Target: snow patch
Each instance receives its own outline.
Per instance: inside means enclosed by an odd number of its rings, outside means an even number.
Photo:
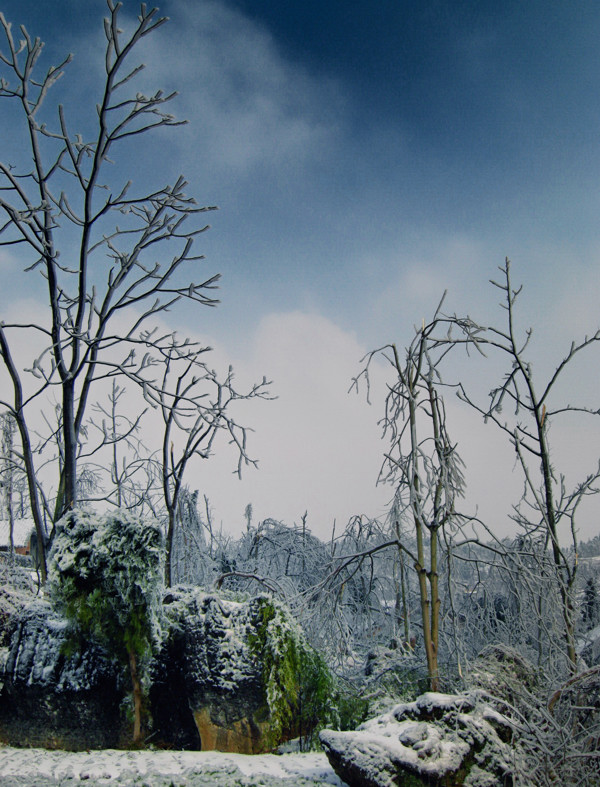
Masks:
[[[128,783],[135,783],[137,777],[165,776],[191,779],[195,776],[202,776],[201,784],[209,787],[213,776],[218,784],[235,784],[240,777],[248,779],[260,778],[260,785],[276,784],[281,779],[289,780],[291,785],[305,779],[305,784],[345,786],[329,765],[325,755],[321,753],[274,755],[257,755],[223,754],[215,752],[128,751],[110,750],[77,753],[36,749],[6,748],[0,748],[0,783],[12,779],[23,779],[22,784],[34,784],[36,779],[44,778],[58,781],[66,779],[94,780],[102,784],[126,778]],[[228,781],[217,781],[219,775],[229,775]]]

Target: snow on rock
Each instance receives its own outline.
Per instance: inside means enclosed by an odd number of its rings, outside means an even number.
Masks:
[[[15,627],[15,621],[19,613],[27,604],[31,602],[32,596],[31,592],[21,589],[13,587],[7,583],[0,586],[0,647],[8,647]]]
[[[240,602],[205,594],[194,588],[169,589],[163,604],[162,640],[145,676],[152,727],[147,730],[150,742],[180,749],[211,749],[249,754],[265,752],[292,738],[309,735],[320,717],[335,722],[322,714],[316,699],[329,711],[327,682],[314,677],[322,665],[283,606],[264,596]],[[74,632],[49,603],[37,600],[17,615],[9,649],[0,651],[0,742],[15,745],[73,749],[116,748],[126,743],[131,722],[126,714],[130,683],[125,672],[103,649],[83,639],[71,643]],[[309,686],[317,686],[324,697],[306,696],[304,678]]]
[[[255,629],[252,619],[252,603],[238,603],[202,593],[188,588],[176,588],[168,592],[164,605],[168,633],[152,668],[150,696],[156,739],[179,748],[233,750],[251,754],[261,749],[263,729],[257,716],[266,719],[266,696],[262,683],[261,666],[251,651],[249,637]]]
[[[30,685],[52,686],[59,690],[74,690],[89,689],[108,674],[113,672],[99,648],[89,645],[73,651],[69,657],[65,656],[65,647],[68,636],[68,622],[56,613],[48,603],[38,600],[29,605],[22,615],[12,639],[5,670],[11,676],[13,681]]]
[[[268,751],[284,741],[312,731],[302,727],[302,711],[299,685],[306,676],[300,673],[319,668],[319,661],[285,607],[264,596],[238,602],[190,588],[175,588],[168,592],[163,605],[169,631],[152,672],[150,697],[157,738],[168,744],[183,748],[199,748],[253,754]],[[300,665],[297,658],[307,655]]]
[[[441,787],[460,785],[467,787],[495,787],[512,785],[515,751],[506,740],[506,732],[511,730],[510,721],[480,702],[477,694],[450,695],[427,692],[414,702],[397,705],[390,712],[361,724],[356,731],[344,732],[325,730],[320,733],[320,740],[335,771],[352,787],[394,787],[398,785]]]

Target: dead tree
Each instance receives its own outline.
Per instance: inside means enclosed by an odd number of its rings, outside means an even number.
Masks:
[[[167,514],[165,581],[168,587],[171,583],[171,561],[179,500],[187,467],[192,458],[208,459],[213,452],[218,435],[224,433],[237,454],[236,472],[240,478],[244,466],[258,464],[247,454],[247,429],[236,421],[233,410],[239,401],[258,398],[269,399],[268,382],[264,379],[244,393],[239,393],[234,384],[234,375],[231,366],[224,380],[202,360],[202,356],[192,354],[174,341],[171,347],[163,352],[163,376],[157,383],[145,381],[146,400],[159,408],[163,422],[162,444],[159,461],[164,503]]]

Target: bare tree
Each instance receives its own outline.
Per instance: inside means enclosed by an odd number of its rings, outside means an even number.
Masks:
[[[258,398],[269,398],[268,383],[265,378],[242,395],[234,386],[234,375],[231,366],[223,381],[203,360],[200,353],[191,353],[174,340],[171,346],[163,352],[163,375],[158,384],[145,381],[146,399],[159,407],[164,424],[160,464],[164,502],[168,519],[166,541],[165,580],[168,587],[171,583],[171,560],[179,499],[183,486],[185,472],[191,459],[195,456],[204,459],[211,457],[218,434],[225,433],[237,452],[237,473],[240,477],[245,464],[256,465],[256,461],[249,458],[247,451],[247,429],[237,422],[232,411],[237,401]]]
[[[87,440],[80,445],[78,457],[78,496],[81,503],[107,502],[115,507],[134,511],[141,516],[149,515],[157,519],[161,518],[160,503],[161,497],[158,464],[152,457],[153,452],[141,435],[144,419],[149,408],[138,409],[132,401],[131,391],[117,382],[117,378],[113,378],[111,388],[105,400],[101,399],[92,405],[91,413],[83,431]],[[129,415],[130,410],[136,414]]]
[[[130,158],[140,146],[135,140],[155,129],[180,125],[166,108],[176,93],[144,95],[131,88],[144,65],[130,65],[131,55],[137,44],[167,21],[143,3],[132,30],[125,34],[118,23],[122,4],[107,0],[109,15],[103,22],[106,39],[104,84],[96,107],[96,130],[91,140],[71,131],[66,108],[59,104],[54,118],[46,112],[47,98],[72,58],[38,73],[43,44],[21,27],[18,41],[3,14],[0,21],[6,39],[0,57],[5,73],[0,80],[0,97],[18,106],[33,168],[20,171],[9,162],[0,160],[0,245],[20,249],[27,276],[40,274],[46,291],[47,313],[36,322],[3,321],[0,325],[0,350],[13,392],[2,395],[0,403],[12,414],[18,427],[34,519],[40,542],[43,538],[42,509],[36,478],[36,446],[30,421],[44,395],[55,390],[60,403],[57,430],[62,453],[54,518],[59,517],[78,502],[77,467],[88,402],[96,382],[124,375],[147,391],[147,369],[173,351],[194,364],[200,348],[188,341],[174,342],[172,336],[155,334],[145,326],[180,300],[211,306],[218,302],[211,296],[219,275],[180,284],[180,271],[203,258],[193,253],[194,238],[208,227],[187,221],[212,208],[199,207],[185,192],[186,182],[180,175],[173,183],[137,193],[133,184],[112,164],[120,150]],[[30,346],[40,348],[27,369],[20,367],[16,339],[25,335]]]
[[[568,490],[564,474],[558,474],[553,464],[549,431],[551,424],[556,417],[573,412],[599,416],[600,410],[557,402],[558,381],[567,373],[574,358],[600,340],[600,330],[578,342],[573,342],[567,354],[540,386],[527,355],[532,329],[519,336],[516,329],[515,309],[522,287],[514,288],[511,279],[510,263],[507,258],[501,270],[503,280],[490,282],[502,292],[507,324],[503,328],[481,325],[471,320],[457,320],[464,333],[464,340],[471,342],[482,352],[493,349],[505,356],[510,366],[501,383],[492,389],[487,405],[478,404],[460,385],[459,396],[507,435],[514,448],[524,476],[524,496],[515,508],[513,517],[528,535],[542,534],[543,550],[550,550],[556,583],[560,593],[563,622],[563,636],[569,668],[573,674],[576,670],[574,591],[578,567],[576,513],[584,497],[599,492],[600,465],[572,488]],[[506,416],[505,405],[513,415]]]
[[[142,457],[147,453],[138,435],[146,409],[132,418],[120,410],[120,403],[126,393],[125,388],[118,385],[117,380],[113,378],[111,392],[109,393],[107,407],[100,401],[94,407],[100,419],[95,424],[103,436],[97,450],[105,446],[110,447],[111,459],[109,467],[111,488],[114,492],[114,504],[118,507],[130,508],[139,505],[139,500],[130,501],[128,491],[133,477],[138,469],[143,463]],[[132,467],[129,452],[133,455],[134,468]]]
[[[564,673],[564,648],[562,643],[561,608],[560,594],[554,577],[553,564],[542,534],[519,533],[515,538],[500,538],[482,522],[478,522],[479,533],[466,538],[464,532],[454,534],[447,547],[447,555],[452,561],[451,583],[448,589],[452,611],[444,634],[462,672],[462,665],[470,663],[489,643],[501,643],[516,649],[528,661],[536,664],[539,675],[543,675],[548,685],[552,685]],[[488,534],[488,539],[483,542],[482,532]]]
[[[411,559],[418,578],[424,643],[431,688],[436,691],[439,686],[439,666],[438,661],[441,599],[439,577],[440,565],[440,537],[443,530],[452,526],[457,518],[455,501],[464,491],[463,464],[447,431],[444,403],[439,391],[441,385],[440,364],[453,344],[436,341],[434,334],[442,325],[450,322],[441,313],[443,297],[432,320],[418,329],[402,360],[395,344],[387,345],[368,354],[364,369],[354,382],[357,387],[361,376],[368,378],[370,364],[377,355],[383,357],[391,367],[394,377],[388,385],[384,416],[382,420],[383,434],[389,445],[380,474],[380,481],[395,485],[394,515],[395,541],[398,549]],[[404,520],[410,521],[415,537],[415,548],[410,548],[401,532]]]

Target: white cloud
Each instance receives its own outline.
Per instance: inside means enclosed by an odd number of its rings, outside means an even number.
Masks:
[[[197,464],[188,477],[188,484],[209,496],[217,519],[228,529],[238,531],[243,525],[244,507],[251,501],[257,520],[270,516],[290,523],[299,521],[305,509],[309,512],[308,524],[318,536],[328,537],[334,518],[339,529],[355,513],[384,517],[393,490],[375,485],[385,446],[377,420],[382,416],[388,370],[375,364],[371,407],[363,395],[347,394],[351,379],[358,373],[365,350],[353,332],[347,332],[319,313],[293,312],[266,315],[255,330],[245,359],[235,359],[223,346],[216,349],[216,358],[229,357],[244,382],[265,375],[274,381],[273,390],[279,397],[276,401],[250,404],[241,420],[256,428],[250,439],[250,455],[259,459],[259,470],[248,469],[241,482],[232,476],[234,458],[224,445],[209,462]],[[523,478],[507,436],[490,423],[485,425],[480,415],[456,399],[451,388],[445,391],[449,432],[466,464],[467,496],[461,507],[465,514],[479,515],[499,538],[516,532],[509,517],[522,492]],[[593,469],[596,440],[590,438],[589,425],[583,422],[561,425],[558,421],[551,433],[557,472],[565,471],[569,484],[582,479]],[[479,364],[474,372],[468,360],[453,360],[450,372],[460,375],[472,371],[472,379],[463,378],[472,391],[473,383],[484,405],[487,391],[502,376],[496,363]],[[593,499],[583,506],[579,520],[583,538],[592,536],[597,508]]]
[[[598,294],[600,290],[600,247],[590,252],[585,264],[566,265],[566,274],[556,295],[556,305],[552,307],[553,315],[553,321],[558,323],[564,330],[568,330],[573,338],[590,335],[600,328],[600,316],[598,306]]]
[[[248,468],[240,482],[235,475],[236,453],[222,442],[208,461],[197,460],[190,465],[185,483],[209,497],[217,525],[222,522],[226,531],[238,533],[244,524],[244,508],[251,501],[255,519],[271,517],[293,524],[308,510],[308,526],[320,537],[327,538],[335,519],[339,530],[353,514],[384,516],[393,490],[375,485],[385,447],[377,421],[382,416],[387,370],[377,363],[373,368],[372,406],[366,403],[364,387],[359,395],[348,393],[352,377],[358,373],[366,349],[353,332],[345,331],[320,313],[294,312],[266,314],[244,346],[244,358],[237,357],[236,349],[217,342],[208,363],[222,369],[233,363],[240,391],[264,375],[273,382],[274,401],[241,403],[235,414],[239,422],[256,430],[249,435],[249,456],[259,459],[259,470]],[[449,432],[467,466],[468,494],[462,510],[479,514],[500,537],[515,531],[507,516],[522,491],[522,477],[506,436],[459,402],[448,389],[446,396]],[[566,472],[568,485],[582,479],[595,467],[599,434],[595,419],[557,419],[551,430],[553,457],[557,473]],[[583,538],[593,536],[597,520],[597,500],[591,498],[582,507],[579,519]],[[157,412],[149,412],[144,423],[142,438],[149,448],[156,448],[162,428]],[[14,303],[14,311],[23,319],[35,319],[40,306],[31,300]],[[14,347],[23,366],[30,364],[34,349],[19,339]],[[126,408],[137,401],[135,394]]]
[[[180,4],[174,11],[174,19],[144,45],[149,74],[143,78],[153,84],[157,81],[181,92],[174,106],[176,114],[192,121],[185,131],[170,137],[170,143],[197,148],[197,159],[208,165],[208,169],[223,168],[235,171],[237,176],[243,175],[258,165],[269,168],[285,163],[296,165],[323,147],[333,144],[337,113],[341,110],[340,87],[331,80],[315,78],[301,66],[285,59],[266,30],[225,2],[206,0],[201,3]]]
[[[486,315],[495,304],[496,295],[488,283],[489,273],[495,271],[486,258],[484,245],[472,237],[464,235],[445,236],[433,233],[427,237],[412,238],[404,242],[398,239],[397,249],[383,249],[374,260],[365,259],[363,266],[375,272],[368,285],[364,322],[362,332],[375,346],[392,341],[403,347],[412,340],[415,325],[421,325],[422,319],[430,320],[445,291],[447,295],[443,307],[445,313],[474,313],[487,320]]]
[[[245,504],[252,501],[256,518],[270,516],[291,523],[299,520],[306,509],[309,513],[308,523],[315,533],[327,537],[335,518],[339,528],[352,514],[382,515],[391,491],[375,487],[383,449],[377,421],[381,414],[380,401],[370,408],[363,396],[348,393],[352,377],[358,373],[365,350],[353,336],[319,314],[293,312],[267,315],[258,326],[248,358],[233,361],[241,380],[264,375],[274,380],[273,391],[279,398],[267,403],[254,403],[247,408],[247,421],[257,430],[251,437],[251,454],[260,459],[259,471],[248,470],[241,482],[231,477],[231,457],[227,458],[224,451],[199,467],[197,477],[190,473],[189,484],[209,496],[219,519],[228,527],[241,526]]]

